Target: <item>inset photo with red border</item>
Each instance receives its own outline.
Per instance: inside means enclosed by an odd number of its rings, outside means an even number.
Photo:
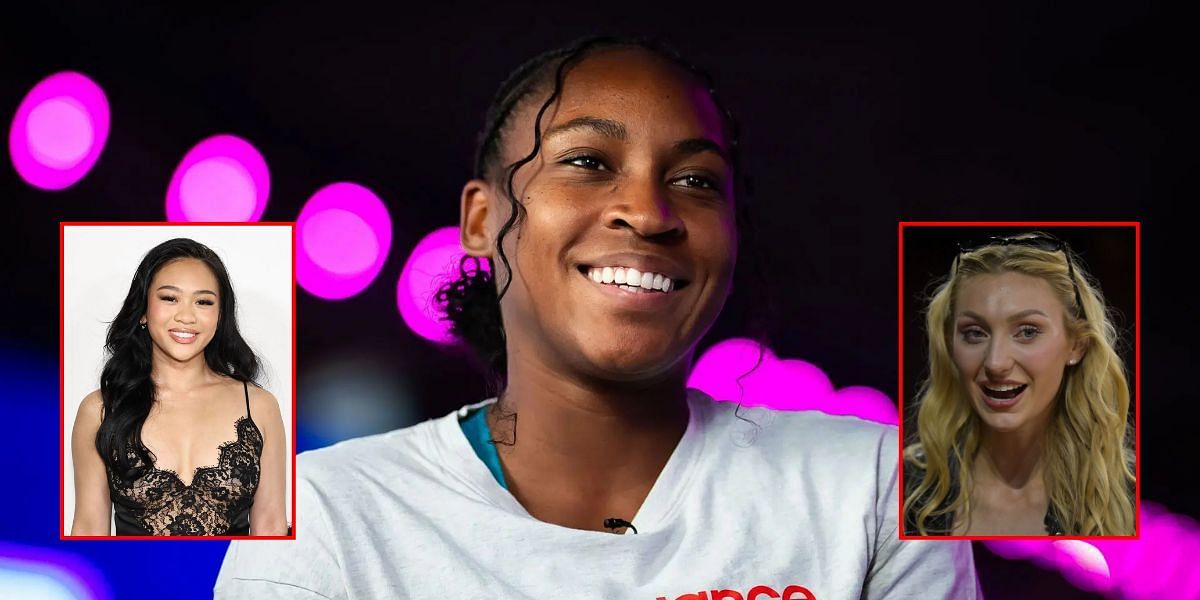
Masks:
[[[60,539],[244,539],[295,539],[295,266],[294,223],[61,223],[60,228],[60,402],[61,418]]]
[[[900,222],[899,227],[899,363],[901,498],[899,513],[902,539],[1138,539],[1140,416],[1140,224],[1136,222]]]

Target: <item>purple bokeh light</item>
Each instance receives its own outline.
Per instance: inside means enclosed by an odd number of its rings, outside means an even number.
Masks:
[[[1052,542],[1056,554],[1055,558],[1058,568],[1070,582],[1078,588],[1093,591],[1102,591],[1110,589],[1112,585],[1111,575],[1107,561],[1099,549],[1086,541],[1078,540],[1061,540]]]
[[[21,102],[12,122],[9,139],[10,156],[17,173],[30,185],[47,190],[60,190],[71,186],[84,177],[96,163],[106,143],[110,127],[110,109],[104,92],[97,84],[83,74],[67,71],[51,75],[34,86]]]
[[[296,222],[297,245],[296,260],[297,280],[301,287],[317,297],[332,300],[348,298],[362,292],[378,275],[389,252],[392,239],[392,223],[386,207],[380,198],[367,188],[354,183],[338,182],[320,189],[305,203]]]
[[[1069,582],[1082,589],[1106,593],[1110,597],[1132,599],[1181,598],[1200,598],[1200,567],[1195,559],[1200,553],[1200,526],[1188,517],[1171,513],[1153,503],[1143,502],[1141,506],[1140,540],[1043,540],[985,541],[989,550],[1003,558],[1030,560],[1043,567],[1060,571]]]
[[[108,600],[112,594],[101,572],[85,560],[77,555],[34,546],[26,546],[0,541],[0,596],[7,598],[42,598],[92,600]]]
[[[743,338],[735,338],[717,343],[698,359],[688,380],[688,386],[702,390],[717,400],[740,402],[746,406],[759,406],[788,411],[815,410],[836,415],[851,415],[881,423],[898,424],[898,413],[895,405],[887,395],[868,387],[856,386],[835,390],[827,375],[816,365],[797,359],[780,359],[768,348],[762,348],[762,361],[755,369],[760,350],[758,342]]]
[[[407,259],[397,284],[396,293],[397,307],[404,321],[413,332],[426,339],[441,344],[453,343],[454,339],[450,332],[450,323],[443,320],[444,314],[433,300],[437,289],[448,280],[457,278],[461,258],[465,255],[460,243],[460,229],[456,226],[438,229],[425,236],[416,246]],[[478,267],[485,271],[489,271],[487,261],[481,259]],[[472,268],[474,263],[468,262],[467,267]]]
[[[265,160],[259,151],[247,141],[232,135],[216,135],[199,142],[183,158],[173,174],[166,196],[167,221],[210,222],[246,222],[259,220],[267,205],[270,188],[270,175]]]

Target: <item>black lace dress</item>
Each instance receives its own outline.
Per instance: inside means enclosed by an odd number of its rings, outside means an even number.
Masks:
[[[259,481],[263,436],[250,416],[248,390],[244,383],[247,414],[236,421],[237,439],[222,443],[219,447],[219,459],[216,465],[197,467],[190,484],[185,484],[175,471],[157,468],[152,461],[148,466],[131,449],[128,456],[135,466],[125,478],[108,468],[110,497],[114,505],[117,535],[170,536],[249,535],[249,513]]]

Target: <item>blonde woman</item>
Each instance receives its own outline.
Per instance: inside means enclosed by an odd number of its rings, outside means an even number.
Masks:
[[[918,395],[917,437],[905,450],[905,532],[910,535],[1134,535],[1134,466],[1128,417],[1130,397],[1124,366],[1114,349],[1117,336],[1102,295],[1063,241],[1043,233],[1030,233],[960,248],[949,278],[936,289],[927,309],[929,375]]]

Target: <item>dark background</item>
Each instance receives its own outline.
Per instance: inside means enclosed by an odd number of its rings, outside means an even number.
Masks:
[[[378,279],[363,294],[342,302],[324,302],[300,291],[297,310],[301,451],[331,440],[305,431],[307,376],[354,355],[402,376],[409,416],[375,423],[380,431],[485,398],[484,382],[457,353],[440,351],[409,332],[394,308],[395,283],[408,252],[427,231],[457,222],[458,193],[469,175],[476,132],[496,86],[521,60],[587,33],[612,32],[660,35],[715,75],[720,95],[742,123],[745,168],[755,181],[754,207],[770,277],[774,351],[821,365],[836,386],[867,385],[897,396],[896,223],[900,220],[1140,220],[1143,224],[1143,407],[1142,495],[1178,513],[1200,516],[1200,499],[1180,486],[1177,471],[1196,462],[1191,436],[1196,413],[1179,377],[1190,369],[1197,324],[1177,286],[1189,225],[1164,205],[1175,196],[1164,170],[1184,75],[1180,19],[1151,5],[1030,7],[996,6],[846,11],[790,3],[786,12],[742,3],[717,5],[561,3],[532,8],[510,3],[367,7],[351,3],[277,2],[250,6],[188,5],[187,9],[86,4],[12,10],[0,17],[0,111],[6,130],[23,95],[40,79],[61,69],[81,70],[105,88],[112,110],[112,130],[104,153],[88,177],[62,193],[41,192],[22,184],[7,160],[0,167],[0,196],[11,218],[1,242],[5,280],[0,345],[8,386],[2,408],[21,430],[3,454],[7,495],[0,538],[87,556],[121,597],[163,596],[189,584],[204,598],[214,579],[225,542],[57,542],[57,233],[59,221],[163,220],[165,189],[175,166],[192,144],[215,133],[234,133],[256,144],[271,168],[271,198],[262,220],[293,221],[305,199],[324,184],[351,180],[368,186],[388,203],[394,225],[393,248]],[[1086,598],[1055,572],[999,558],[976,545],[980,576],[988,598]],[[737,317],[750,309],[739,289],[710,341],[739,332]]]

